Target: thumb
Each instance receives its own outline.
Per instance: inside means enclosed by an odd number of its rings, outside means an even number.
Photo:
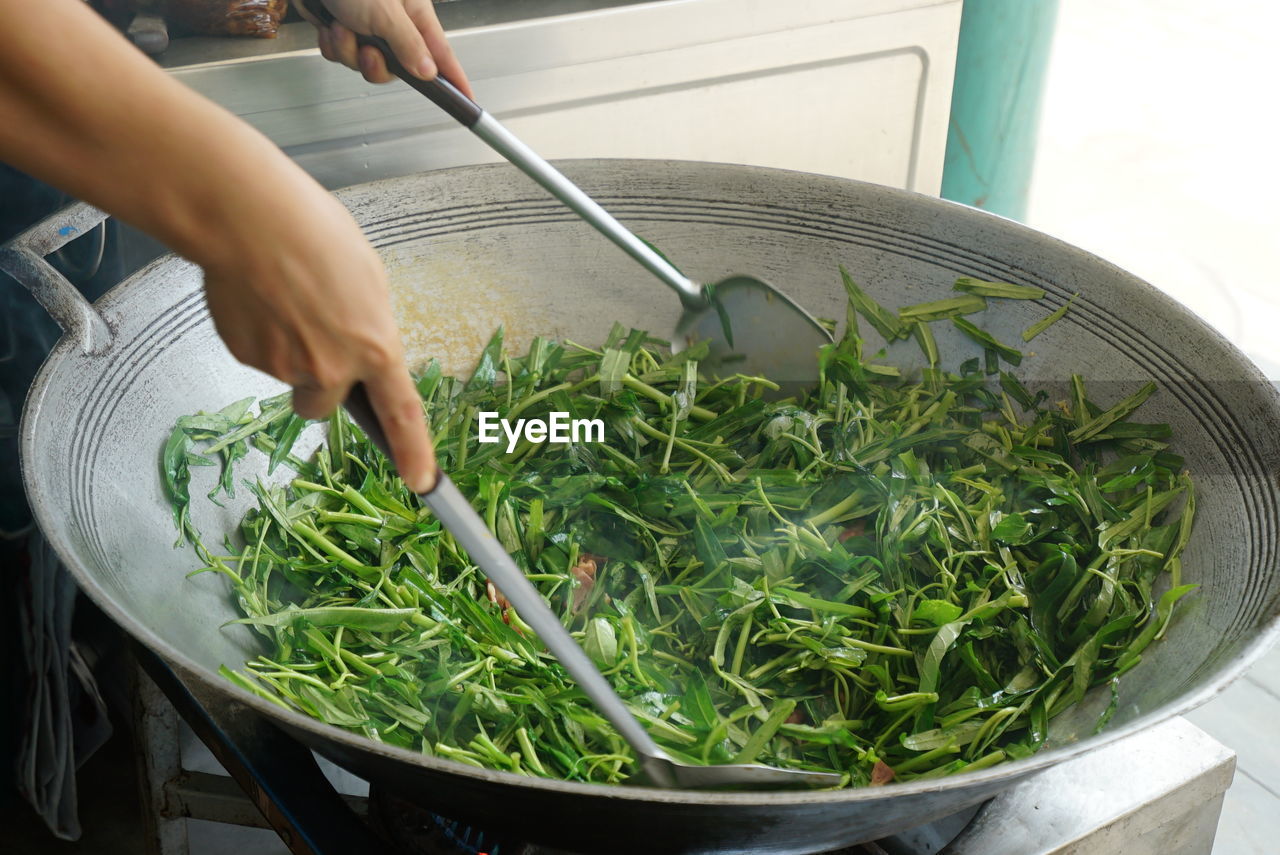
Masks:
[[[387,30],[378,34],[387,41],[400,64],[412,74],[426,80],[433,79],[437,74],[437,66],[433,59],[421,34],[407,14],[395,14],[388,23]]]

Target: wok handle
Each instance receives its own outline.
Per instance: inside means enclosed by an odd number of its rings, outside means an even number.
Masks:
[[[381,52],[389,71],[437,105],[471,131],[493,150],[524,173],[676,292],[687,309],[701,310],[710,303],[703,288],[688,278],[652,247],[624,226],[593,199],[440,74],[431,80],[423,80],[403,67],[387,42],[378,36],[357,34],[357,43],[374,47]],[[306,11],[324,26],[331,26],[336,20],[320,0],[305,0]]]
[[[100,225],[107,219],[108,214],[83,202],[77,202],[45,218],[0,247],[0,268],[27,289],[63,330],[65,336],[76,343],[83,354],[90,355],[104,352],[111,344],[114,335],[103,317],[72,283],[43,258]]]
[[[480,516],[447,476],[441,471],[432,490],[419,496],[476,564],[514,607],[522,620],[534,629],[538,636],[591,700],[636,752],[643,769],[668,763],[669,759],[640,724],[595,665],[487,527]],[[345,407],[373,443],[389,457],[389,448],[363,385],[355,384],[345,403]]]

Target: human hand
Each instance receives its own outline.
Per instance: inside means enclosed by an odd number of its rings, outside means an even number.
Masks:
[[[391,311],[385,272],[378,256],[345,209],[316,184],[314,193],[290,206],[294,219],[244,224],[256,233],[261,251],[240,252],[205,266],[205,297],[219,333],[236,359],[269,373],[294,387],[294,411],[307,418],[327,417],[342,403],[354,383],[363,382],[404,482],[416,492],[427,492],[435,483],[435,458],[417,390],[406,368],[401,343]]]
[[[472,93],[464,71],[452,51],[430,0],[313,0],[324,5],[337,21],[331,26],[322,26],[309,11],[305,0],[294,0],[295,8],[317,28],[320,51],[325,58],[359,71],[369,82],[384,83],[395,79],[387,70],[382,54],[373,46],[357,46],[356,34],[376,35],[386,40],[403,66],[421,78],[428,80],[441,74],[470,98]]]
[[[117,34],[86,4],[0,0],[0,19],[11,25],[6,49],[0,55],[0,160],[101,208],[149,234],[204,269],[207,302],[219,332],[234,356],[295,386],[294,408],[308,418],[328,415],[343,401],[354,382],[363,382],[405,483],[418,492],[435,485],[434,455],[419,396],[405,366],[381,261],[345,208],[265,136],[167,74]],[[369,0],[355,6],[382,6]]]

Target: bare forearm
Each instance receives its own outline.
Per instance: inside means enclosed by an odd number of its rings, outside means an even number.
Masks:
[[[308,177],[265,138],[221,108],[196,95],[158,69],[79,0],[0,0],[0,19],[6,23],[0,53],[0,159],[95,204],[151,234],[194,261],[207,266],[220,266],[223,254],[241,251],[236,244],[254,239],[238,223],[244,204],[278,206],[282,217],[290,194],[320,195]],[[207,239],[212,228],[222,239]]]
[[[205,295],[215,326],[234,356],[295,386],[294,407],[307,418],[331,413],[357,380],[365,385],[407,484],[420,491],[431,487],[434,458],[417,391],[406,369],[381,261],[347,211],[268,140],[227,112],[184,88],[155,67],[78,0],[0,0],[0,159],[103,208],[150,233],[204,268]]]

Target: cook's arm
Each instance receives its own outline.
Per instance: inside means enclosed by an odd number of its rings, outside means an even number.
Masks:
[[[97,206],[151,234],[204,269],[207,300],[220,334],[235,357],[293,385],[296,410],[314,418],[333,412],[353,382],[362,381],[387,432],[400,471],[413,490],[424,491],[434,480],[434,457],[418,397],[405,365],[381,262],[346,210],[266,138],[226,111],[171,79],[79,0],[0,0],[0,159]]]

